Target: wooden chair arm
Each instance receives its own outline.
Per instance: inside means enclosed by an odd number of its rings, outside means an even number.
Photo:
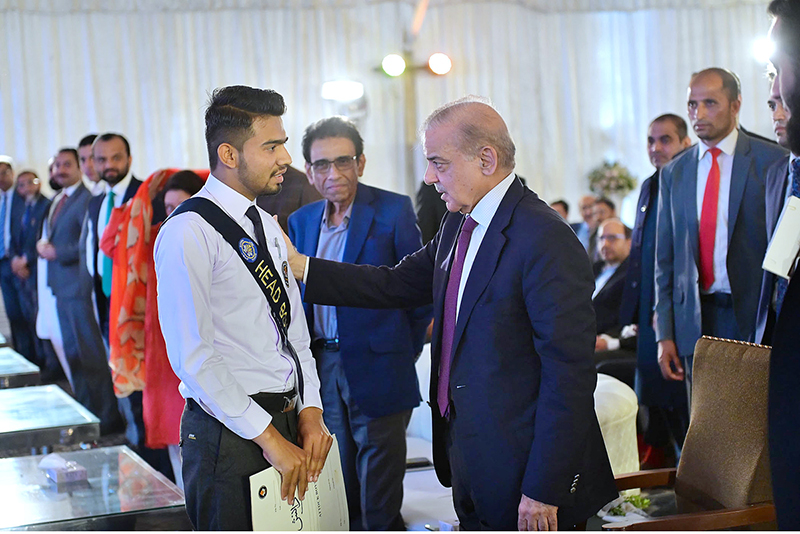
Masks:
[[[665,531],[710,530],[718,530],[742,526],[752,525],[774,521],[776,516],[774,504],[761,504],[743,508],[709,511],[656,518],[642,522],[629,524],[621,523],[608,523],[601,526],[605,530]]]
[[[636,488],[646,488],[664,486],[673,486],[675,482],[676,472],[676,468],[663,468],[616,475],[615,480],[618,491]]]

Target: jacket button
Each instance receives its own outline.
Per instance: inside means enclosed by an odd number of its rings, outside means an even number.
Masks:
[[[643,206],[640,208],[642,213],[646,212],[647,208],[646,206]]]
[[[576,488],[574,487],[573,486],[570,490],[570,493],[573,494],[576,492]]]

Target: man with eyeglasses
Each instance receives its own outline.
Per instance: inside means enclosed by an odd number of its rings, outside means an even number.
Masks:
[[[619,319],[619,311],[627,273],[631,246],[631,230],[617,218],[609,218],[598,227],[597,246],[602,260],[594,263],[595,285],[592,300],[596,315],[597,329],[598,333],[595,346],[595,361],[620,356],[622,325]],[[626,354],[632,357],[634,353],[630,351]],[[632,349],[625,344],[624,350]]]
[[[351,526],[356,529],[375,530],[405,530],[401,509],[406,456],[405,431],[413,408],[419,404],[420,396],[414,363],[423,346],[426,329],[432,317],[432,307],[376,310],[306,304],[306,314],[312,339],[312,351],[318,365],[326,424],[337,437],[341,455]],[[325,199],[303,207],[289,217],[289,235],[300,251],[310,256],[348,263],[392,266],[423,245],[410,198],[358,183],[366,164],[361,135],[353,123],[341,116],[319,120],[307,128],[302,141],[307,177]]]

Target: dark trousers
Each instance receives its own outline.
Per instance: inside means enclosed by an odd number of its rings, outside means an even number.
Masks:
[[[26,320],[20,300],[16,277],[11,269],[10,258],[2,258],[0,262],[0,287],[6,312],[10,325],[14,350],[32,362],[38,364],[35,350],[33,325]]]
[[[403,498],[403,482],[406,466],[406,430],[411,414],[411,409],[381,417],[371,418],[364,414],[350,394],[350,388],[343,370],[340,352],[327,352],[315,348],[314,355],[317,361],[321,383],[321,395],[324,408],[324,420],[331,433],[337,435],[347,498],[351,530],[405,530],[404,521],[400,512]]]
[[[124,422],[119,412],[117,400],[114,392],[107,354],[94,314],[90,297],[56,297],[56,305],[66,358],[72,375],[75,398],[100,419],[101,433],[106,434],[121,431],[124,427]]]
[[[467,441],[475,441],[477,437],[469,424],[460,425],[456,415],[448,422],[446,434],[447,451],[451,472],[451,479],[454,507],[460,523],[460,530],[518,531],[518,509],[522,496],[521,489],[524,467],[520,467],[519,471],[501,476],[489,483],[471,478],[474,463],[480,461],[502,463],[508,459],[498,458],[476,458],[474,452],[467,451],[461,444]],[[563,520],[560,509],[557,517],[559,530],[585,530],[585,520],[577,525]]]
[[[241,438],[203,410],[194,400],[188,398],[181,422],[181,449],[183,461],[182,474],[185,491],[186,510],[195,530],[252,530],[252,520],[249,477],[270,467],[259,446],[254,441]],[[290,442],[297,444],[297,411],[282,413],[283,395],[259,393],[252,398],[273,416],[272,425]]]

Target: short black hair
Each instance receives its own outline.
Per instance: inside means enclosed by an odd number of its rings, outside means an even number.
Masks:
[[[563,207],[565,212],[569,214],[569,205],[566,200],[562,199],[559,199],[549,204],[551,205],[549,206],[555,206],[553,205],[559,204]]]
[[[170,177],[166,183],[163,190],[164,193],[174,190],[180,190],[185,192],[190,195],[193,195],[200,191],[204,185],[203,179],[194,172],[190,170],[183,170],[177,172]]]
[[[98,136],[97,134],[88,134],[81,139],[78,145],[78,148],[81,148],[85,146],[92,146],[95,140]]]
[[[667,113],[657,117],[651,121],[651,124],[662,122],[672,122],[676,129],[680,140],[681,141],[687,137],[688,133],[688,127],[686,121],[681,117],[675,114]]]
[[[80,162],[78,153],[76,149],[71,147],[63,147],[58,150],[57,154],[67,153],[71,154],[74,158],[79,169],[80,167]]]
[[[283,97],[273,90],[237,85],[218,88],[212,92],[205,114],[205,121],[206,129],[205,134],[209,158],[209,163],[212,173],[218,163],[218,157],[217,150],[221,144],[226,143],[241,151],[245,142],[254,135],[253,124],[255,119],[266,116],[281,117],[286,111],[286,107]]]
[[[690,85],[696,77],[709,74],[717,74],[722,80],[723,89],[731,102],[738,100],[741,94],[741,86],[740,81],[737,75],[731,71],[723,68],[715,67],[711,67],[692,74],[690,81]]]
[[[129,143],[127,139],[122,135],[118,133],[109,132],[100,135],[96,137],[96,138],[92,143],[93,147],[97,142],[107,142],[116,139],[118,139],[122,141],[125,147],[127,156],[131,156],[131,152]]]
[[[339,137],[350,139],[355,147],[356,157],[360,157],[363,152],[363,140],[355,124],[344,116],[334,116],[328,118],[322,119],[308,126],[305,131],[302,140],[302,151],[304,158],[307,163],[312,163],[310,152],[313,142],[320,139]]]
[[[800,76],[800,3],[796,0],[773,0],[768,7],[768,12],[771,17],[780,19],[780,27],[772,32],[772,38],[775,42],[776,49],[786,54],[796,77]],[[800,153],[800,87],[796,83],[794,89],[786,94],[781,94],[782,99],[785,107],[793,112],[786,126],[789,148],[795,154]]]
[[[611,210],[615,212],[616,210],[616,206],[614,202],[608,198],[606,197],[600,197],[596,200],[594,205],[597,205],[598,203],[602,203],[608,206]]]

